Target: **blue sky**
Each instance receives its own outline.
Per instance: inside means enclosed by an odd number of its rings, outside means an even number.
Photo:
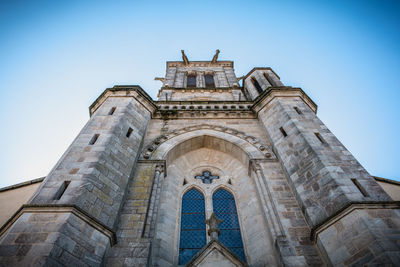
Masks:
[[[218,47],[221,51],[219,59],[234,60],[237,77],[243,75],[254,67],[271,66],[286,85],[301,87],[319,105],[318,116],[372,175],[400,180],[400,149],[399,132],[400,98],[400,3],[393,1],[144,1],[1,1],[0,6],[0,83],[2,96],[0,100],[0,146],[0,187],[47,175],[88,119],[88,107],[105,88],[118,84],[138,84],[155,99],[161,84],[153,78],[165,75],[165,60],[180,60],[180,50],[184,48],[190,60],[210,60]]]

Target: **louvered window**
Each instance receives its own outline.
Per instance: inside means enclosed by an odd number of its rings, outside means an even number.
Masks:
[[[214,79],[213,75],[209,74],[207,74],[203,77],[205,77],[205,81],[206,87],[216,88],[215,87]]]
[[[188,75],[187,78],[187,85],[188,89],[190,87],[196,87],[196,76],[194,75]]]

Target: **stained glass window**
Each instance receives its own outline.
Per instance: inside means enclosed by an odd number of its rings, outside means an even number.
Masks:
[[[231,193],[224,189],[218,189],[213,195],[213,210],[217,218],[224,220],[219,226],[220,232],[218,239],[221,243],[225,245],[233,253],[245,262],[245,258],[239,223],[237,213],[234,197]]]
[[[195,189],[192,189],[185,193],[182,199],[181,224],[180,240],[179,253],[179,265],[183,265],[187,263],[200,249],[206,245],[206,236],[205,213],[205,204],[204,197],[202,193]]]

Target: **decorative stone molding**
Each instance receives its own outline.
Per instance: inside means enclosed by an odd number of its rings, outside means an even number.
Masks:
[[[215,74],[215,72],[211,70],[208,70],[203,73],[206,75],[210,75],[214,76]]]
[[[210,129],[211,130],[225,133],[231,135],[235,136],[245,141],[253,146],[258,150],[268,159],[276,158],[271,149],[260,140],[253,136],[245,134],[244,132],[235,129],[222,126],[206,124],[199,125],[195,125],[173,130],[161,135],[156,138],[148,145],[144,148],[142,152],[141,157],[145,159],[151,159],[153,153],[161,144],[174,137],[182,134],[198,130]]]
[[[167,68],[178,67],[226,67],[233,68],[234,64],[233,61],[218,61],[214,63],[211,62],[213,61],[190,61],[189,64],[186,65],[183,61],[168,61],[167,64]]]
[[[196,76],[197,74],[198,73],[194,70],[190,70],[186,72],[187,77],[188,76],[193,76],[191,75]]]

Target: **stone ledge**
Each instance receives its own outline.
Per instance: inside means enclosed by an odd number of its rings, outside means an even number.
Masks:
[[[219,61],[218,59],[218,61],[214,63],[211,61],[189,61],[189,64],[186,65],[183,61],[167,61],[166,64],[167,69],[173,67],[186,67],[184,68],[191,67],[228,67],[233,68],[234,66],[234,62],[232,61]]]
[[[138,98],[139,103],[140,103],[152,114],[157,108],[153,100],[140,86],[136,85],[117,85],[111,88],[107,88],[89,107],[89,111],[90,117],[96,111],[109,96],[122,97],[129,97]],[[140,100],[144,100],[147,102],[144,103]],[[146,104],[151,107],[146,107],[145,103]]]
[[[309,106],[311,110],[315,113],[317,112],[317,106],[305,92],[300,88],[296,88],[288,86],[283,86],[281,87],[270,87],[258,96],[254,101],[252,108],[257,114],[269,104],[274,98],[279,97],[300,97],[305,103],[305,104]]]
[[[273,72],[278,78],[279,80],[280,78],[271,67],[255,67],[247,73],[243,78],[243,81],[247,79],[249,75],[250,76],[254,71],[259,70],[269,70]]]
[[[99,221],[78,207],[74,205],[52,204],[24,204],[0,229],[0,236],[2,236],[22,214],[30,212],[35,213],[72,213],[95,229],[102,233],[109,238],[111,246],[115,245],[117,243],[116,236],[115,232]]]
[[[371,201],[369,202],[353,202],[349,203],[330,216],[322,222],[311,229],[310,240],[316,242],[318,234],[322,232],[329,227],[355,210],[358,209],[400,209],[400,201]]]

